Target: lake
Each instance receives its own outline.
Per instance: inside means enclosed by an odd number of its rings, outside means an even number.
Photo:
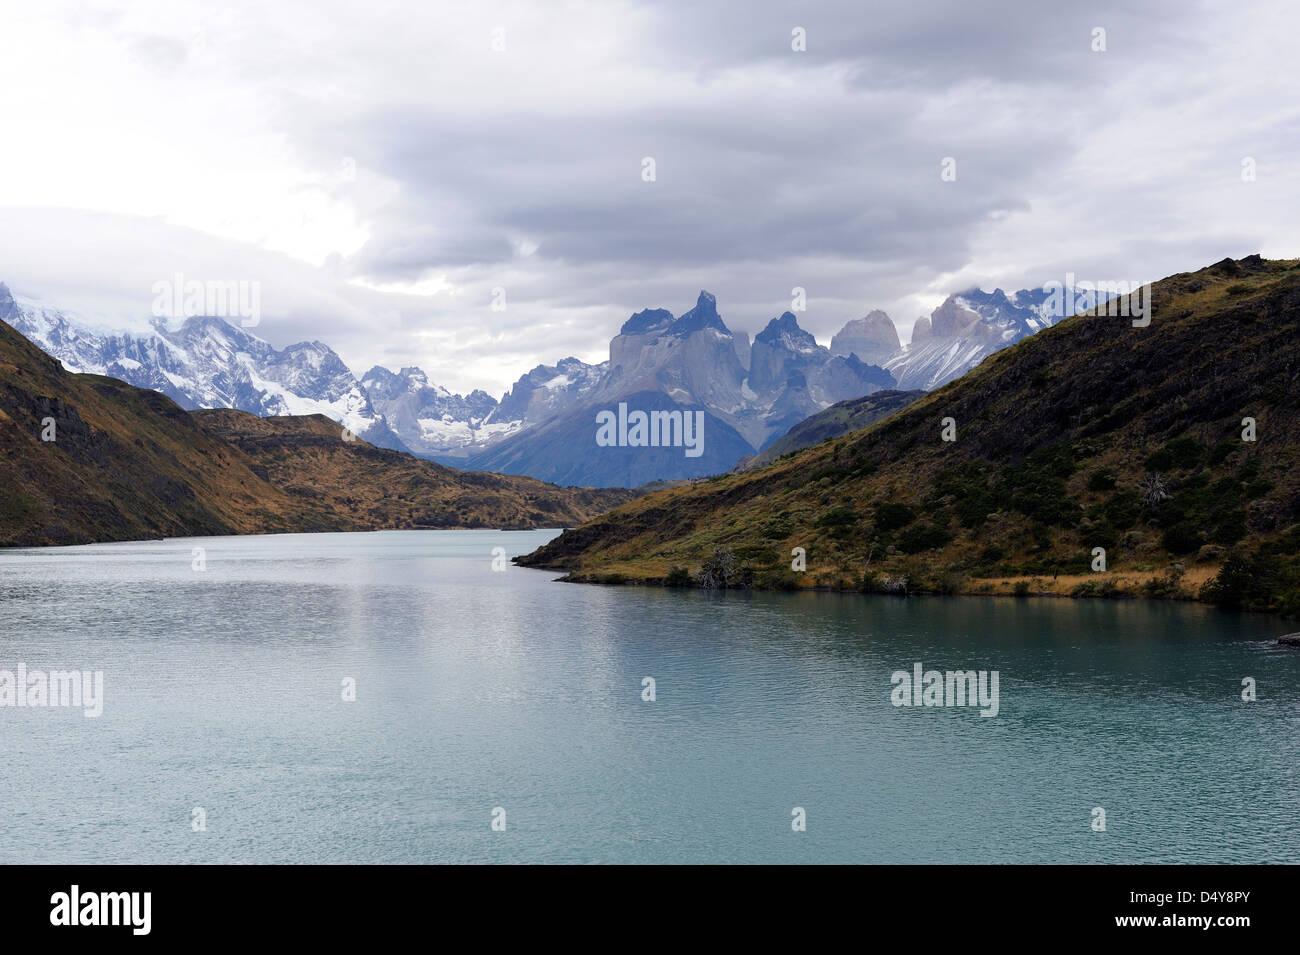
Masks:
[[[213,538],[0,551],[0,672],[102,671],[102,715],[71,705],[0,706],[0,862],[114,863],[751,862],[981,863],[985,862],[1300,862],[1300,653],[1272,642],[1296,623],[1169,603],[682,591],[558,584],[555,573],[492,565],[494,547],[511,556],[533,550],[556,532],[398,531],[373,533]],[[998,671],[997,716],[973,706],[894,706],[895,674],[919,664],[927,671]],[[1243,678],[1255,680],[1257,700],[1243,702]]]

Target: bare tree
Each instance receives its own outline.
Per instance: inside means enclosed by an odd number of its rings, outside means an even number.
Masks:
[[[701,587],[712,589],[722,589],[727,587],[736,576],[737,564],[735,556],[729,548],[719,546],[715,548],[713,554],[703,562],[702,566],[697,579]]]
[[[1154,507],[1162,501],[1170,497],[1164,477],[1159,471],[1144,476],[1139,483],[1138,489],[1141,494],[1143,504],[1149,507]]]

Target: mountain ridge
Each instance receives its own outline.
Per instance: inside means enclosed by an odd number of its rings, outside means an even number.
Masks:
[[[0,315],[71,369],[103,374],[166,393],[186,409],[229,407],[265,416],[324,413],[372,443],[447,464],[559,480],[557,449],[545,446],[548,435],[564,433],[569,441],[581,438],[577,417],[631,394],[665,394],[679,410],[698,407],[707,412],[719,439],[705,462],[674,463],[665,457],[647,468],[616,466],[617,480],[603,459],[595,459],[587,472],[563,462],[563,475],[583,483],[667,481],[725,472],[737,462],[720,456],[732,453],[733,432],[741,436],[736,458],[753,456],[810,417],[834,404],[882,389],[927,390],[942,385],[998,350],[1051,324],[1046,291],[986,292],[974,288],[949,296],[928,318],[917,321],[913,342],[904,348],[888,315],[878,309],[848,322],[823,347],[790,310],[771,320],[752,340],[727,328],[712,294],[702,289],[693,307],[675,318],[666,308],[645,309],[629,317],[609,344],[609,360],[593,366],[572,357],[528,370],[499,401],[480,389],[461,396],[431,382],[420,368],[408,365],[395,372],[377,365],[358,378],[324,342],[301,342],[278,349],[220,317],[192,316],[175,329],[158,319],[143,337],[82,329],[67,314],[33,301],[19,307],[0,283]],[[559,427],[538,427],[560,417]]]

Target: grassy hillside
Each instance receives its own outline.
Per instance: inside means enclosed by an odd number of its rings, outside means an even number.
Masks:
[[[1153,286],[1151,325],[1134,329],[1129,318],[1090,314],[1073,317],[985,360],[977,369],[869,428],[804,451],[765,467],[643,497],[560,536],[520,563],[570,570],[570,579],[768,587],[824,587],[886,592],[1131,594],[1202,597],[1219,603],[1293,612],[1300,608],[1300,383],[1300,264],[1250,257],[1167,278]],[[1093,548],[1106,548],[1107,571],[1092,572]],[[1257,441],[1241,440],[1245,417],[1257,421]],[[806,571],[790,569],[795,547],[806,550]],[[943,418],[956,423],[956,441],[942,441]]]
[[[237,412],[187,413],[165,396],[105,377],[71,374],[8,326],[0,321],[0,545],[38,545],[199,535],[418,527],[541,527],[576,523],[631,497],[630,492],[556,488],[528,479],[463,473],[359,442],[342,442],[339,427],[323,418],[260,420]]]

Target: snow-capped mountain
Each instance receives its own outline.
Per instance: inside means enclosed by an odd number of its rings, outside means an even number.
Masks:
[[[730,330],[719,315],[715,296],[702,290],[694,307],[676,318],[666,309],[647,310],[631,315],[611,343],[607,375],[591,393],[592,399],[608,403],[628,394],[660,392],[682,405],[699,405],[735,430],[754,448],[760,448],[785,431],[791,418],[799,420],[846,397],[855,397],[894,383],[890,375],[851,356],[834,356],[802,327],[790,311],[773,320],[751,342]]]
[[[378,446],[407,450],[375,409],[361,384],[333,350],[321,342],[301,342],[279,350],[243,329],[216,317],[190,317],[178,329],[170,329],[164,320],[154,320],[151,333],[138,334],[97,332],[77,317],[27,298],[16,298],[0,282],[0,317],[70,370],[105,375],[166,394],[184,408],[234,408],[262,416],[322,414],[342,424],[353,433]]]
[[[360,384],[378,413],[383,416],[387,424],[414,453],[446,463],[462,461],[467,454],[517,430],[519,422],[486,423],[498,406],[494,398],[482,390],[475,390],[466,396],[451,393],[444,387],[430,384],[426,374],[418,367],[404,367],[397,373],[375,365],[362,378]]]
[[[481,389],[464,396],[451,393],[446,388],[430,384],[423,370],[409,366],[396,373],[380,366],[372,367],[360,381],[373,403],[400,439],[417,454],[449,465],[464,466],[469,456],[485,450],[501,441],[550,418],[578,402],[598,384],[608,366],[604,363],[593,366],[571,357],[552,365],[538,365],[520,378],[499,402]]]
[[[928,316],[916,319],[910,344],[882,362],[884,367],[893,374],[902,390],[931,390],[957,378],[978,365],[990,354],[1015,343],[1055,323],[1058,318],[1050,308],[1050,293],[1041,289],[1020,290],[1009,295],[1000,288],[988,293],[976,288],[950,296]]]
[[[932,390],[961,376],[975,367],[999,347],[964,338],[928,340],[918,345],[912,345],[884,363],[885,367],[895,376],[900,390]]]
[[[728,329],[718,312],[714,295],[702,290],[694,307],[676,318],[667,309],[648,309],[631,315],[611,342],[609,362],[590,371],[603,371],[595,383],[548,418],[468,460],[471,467],[528,475],[555,482],[634,486],[654,480],[699,476],[726,471],[742,456],[760,450],[794,424],[836,402],[894,385],[894,378],[882,368],[864,363],[856,355],[834,356],[800,325],[789,311],[771,321],[752,343]],[[679,446],[596,446],[593,432],[596,413],[620,408],[662,415],[702,415],[705,439],[698,455],[687,457]]]
[[[530,427],[580,402],[598,386],[608,370],[608,361],[592,366],[572,357],[560,360],[556,365],[539,365],[520,377],[508,392],[504,395],[489,423],[519,422],[521,428]]]
[[[149,331],[139,334],[98,331],[89,319],[25,297],[16,297],[0,282],[0,317],[70,370],[107,375],[166,394],[184,408],[234,408],[262,416],[324,414],[375,445],[411,452],[449,464],[463,464],[467,457],[556,414],[583,397],[602,379],[607,365],[592,366],[570,357],[553,366],[540,365],[521,377],[500,402],[480,389],[462,397],[430,382],[422,370],[411,366],[395,372],[376,365],[360,381],[330,347],[319,341],[297,343],[280,350],[242,328],[216,317],[190,317],[174,330],[162,319],[153,320]]]
[[[1012,343],[1051,325],[1053,320],[1046,307],[1047,291],[1022,290],[1009,296],[999,288],[988,294],[977,288],[949,296],[931,315],[928,322],[929,330],[921,334],[939,338],[969,337],[993,344]]]
[[[36,301],[15,297],[0,283],[0,317],[70,369],[107,375],[168,394],[184,408],[231,407],[264,416],[323,413],[374,444],[406,450],[449,464],[579,484],[624,484],[711,474],[728,470],[739,457],[761,451],[798,423],[836,403],[884,389],[934,389],[962,375],[990,355],[1056,322],[1049,291],[985,292],[977,288],[950,295],[930,316],[917,319],[909,346],[901,347],[892,319],[879,309],[846,323],[826,348],[789,311],[772,320],[753,340],[726,327],[712,294],[702,290],[693,308],[676,317],[666,309],[648,309],[632,314],[609,344],[609,360],[593,366],[571,357],[524,373],[499,402],[481,389],[462,396],[430,382],[422,369],[373,367],[359,381],[334,351],[322,342],[302,342],[279,349],[220,318],[193,317],[174,330],[158,319],[144,335],[97,331],[85,320]],[[648,411],[704,413],[709,437],[701,456],[686,458],[677,449],[609,448],[590,454],[595,412],[621,403],[638,402]]]

